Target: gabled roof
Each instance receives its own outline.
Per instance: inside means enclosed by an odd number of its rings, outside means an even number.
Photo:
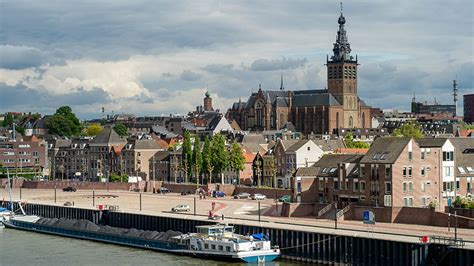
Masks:
[[[412,138],[398,137],[382,137],[375,139],[375,140],[366,154],[361,161],[361,163],[382,163],[393,164],[397,160],[401,153],[408,144]]]
[[[427,148],[438,147],[440,148],[446,143],[447,139],[447,138],[418,138],[420,139],[416,139],[416,141],[421,148]]]
[[[104,130],[91,141],[91,144],[104,144],[108,145],[117,144],[127,142],[119,136],[113,129],[109,128],[105,128]]]
[[[283,148],[284,151],[288,151],[287,150],[301,140],[280,140],[277,142],[277,146],[279,142]]]
[[[326,154],[321,157],[319,161],[318,161],[312,166],[317,167],[322,167],[320,168],[327,167],[338,167],[340,163],[358,163],[363,157],[363,155],[343,154]]]
[[[285,130],[289,131],[296,132],[296,128],[292,122],[287,122],[279,129],[281,130]]]
[[[154,154],[154,159],[153,157],[150,159],[156,161],[154,162],[163,161],[167,161],[170,155],[170,152],[168,151],[159,151]]]
[[[341,149],[345,148],[345,145],[342,139],[342,138],[338,139],[332,139],[328,140],[318,139],[313,140],[314,143],[325,152],[333,152],[337,149]]]
[[[320,167],[299,167],[295,175],[297,176],[301,176],[303,177],[307,176],[312,177],[316,177],[320,171],[321,170]]]
[[[157,144],[154,140],[148,139],[143,139],[141,140],[135,140],[132,145],[134,149],[144,150],[145,149],[149,149],[156,150],[163,149],[161,146]]]
[[[300,140],[298,141],[290,147],[286,149],[286,152],[295,152],[305,145],[306,144],[311,141],[312,143],[312,140]]]
[[[455,150],[456,176],[461,177],[472,177],[474,173],[474,138],[453,138],[449,139],[455,148]]]

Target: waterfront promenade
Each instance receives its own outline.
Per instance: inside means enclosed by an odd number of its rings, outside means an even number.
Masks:
[[[260,202],[260,223],[259,219],[258,202],[249,199],[215,198],[200,199],[194,195],[183,196],[173,193],[164,195],[160,194],[130,192],[122,191],[99,191],[79,190],[75,192],[67,192],[57,189],[55,194],[54,190],[32,189],[21,189],[21,201],[26,202],[63,206],[65,202],[74,203],[74,207],[96,209],[98,205],[114,205],[119,206],[119,211],[130,213],[138,213],[151,215],[201,220],[206,220],[213,201],[215,204],[214,213],[218,215],[224,214],[225,220],[230,223],[236,223],[248,225],[263,225],[269,227],[311,232],[322,232],[330,234],[364,237],[414,243],[420,243],[419,236],[431,236],[454,237],[455,231],[453,218],[453,227],[450,228],[404,224],[377,223],[373,226],[368,226],[359,221],[348,221],[338,222],[336,231],[334,221],[311,218],[291,218],[271,216],[277,208],[281,208],[281,202],[276,206],[274,200],[265,200]],[[457,236],[466,241],[465,248],[474,249],[474,229],[457,228]],[[188,204],[191,208],[190,213],[170,213],[171,208],[179,204]],[[0,199],[8,200],[8,192],[4,189],[0,189]],[[13,200],[20,200],[20,189],[13,189]],[[196,216],[194,216],[194,202],[196,202]]]

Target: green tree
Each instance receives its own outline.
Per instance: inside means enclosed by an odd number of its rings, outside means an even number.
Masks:
[[[13,123],[14,119],[11,113],[7,113],[5,116],[5,117],[2,124],[3,127],[8,127]]]
[[[196,184],[199,185],[199,181],[201,174],[203,161],[201,149],[201,145],[199,137],[196,137],[195,139],[193,153],[192,160],[196,177]]]
[[[63,136],[76,136],[80,134],[82,130],[82,126],[79,120],[76,116],[72,111],[72,109],[68,106],[63,106],[58,108],[55,114],[47,119],[45,123],[47,128],[51,134],[57,134]]]
[[[206,134],[205,139],[202,154],[202,171],[207,174],[208,174],[208,181],[209,183],[213,180],[211,180],[213,169],[211,162],[211,143],[207,135]]]
[[[348,149],[349,148],[362,148],[366,149],[370,148],[370,145],[368,143],[360,141],[354,141],[353,135],[350,133],[348,133],[344,138],[345,143]]]
[[[190,177],[192,173],[192,159],[193,161],[192,147],[190,133],[186,131],[184,134],[183,147],[182,159],[183,163],[183,169],[185,173],[186,180],[184,181],[187,183],[189,175]]]
[[[50,134],[55,134],[57,135],[70,137],[70,136],[74,135],[73,128],[74,126],[71,121],[67,119],[63,116],[58,115],[54,115],[50,117],[45,121],[46,128],[47,127]]]
[[[123,137],[128,135],[127,130],[127,128],[121,123],[116,124],[113,128],[114,130],[118,135]]]
[[[96,136],[101,132],[103,131],[103,127],[99,124],[96,123],[89,125],[86,130],[86,134],[89,136]]]
[[[408,122],[396,129],[392,132],[392,136],[399,137],[422,138],[423,136],[423,132],[419,124],[418,124],[414,122]]]
[[[25,131],[26,129],[22,126],[16,126],[15,129],[16,131],[22,135],[26,134],[25,133]]]
[[[224,136],[220,134],[217,134],[212,137],[211,144],[211,165],[213,166],[216,173],[221,174],[227,167],[229,163],[229,159],[228,150],[226,149]]]
[[[239,172],[243,170],[244,170],[245,163],[245,159],[241,148],[238,143],[234,140],[231,146],[230,152],[229,155],[229,165],[231,169],[235,172],[238,179],[240,179],[240,177]]]

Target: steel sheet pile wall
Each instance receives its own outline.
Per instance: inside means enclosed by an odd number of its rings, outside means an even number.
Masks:
[[[282,250],[282,258],[315,262],[326,262],[351,264],[356,265],[418,265],[438,263],[442,262],[452,265],[472,265],[474,261],[474,255],[472,250],[456,248],[440,245],[427,245],[389,241],[350,236],[340,236],[324,233],[324,229],[317,233],[272,228],[241,225],[235,225],[236,233],[242,234],[265,233],[269,235],[273,245],[278,245]],[[86,219],[97,223],[101,222],[110,226],[125,228],[133,228],[145,230],[164,231],[171,230],[185,232],[194,232],[197,225],[211,224],[212,222],[135,214],[92,210],[67,207],[36,204],[28,204],[25,208],[28,214],[33,214],[49,218],[57,218]],[[6,202],[0,202],[2,206],[6,206]]]

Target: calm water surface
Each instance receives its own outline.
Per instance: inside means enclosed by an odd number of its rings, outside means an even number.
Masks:
[[[23,266],[34,265],[101,265],[181,265],[229,265],[230,263],[221,262],[209,260],[202,260],[184,256],[179,256],[156,252],[130,248],[114,245],[99,243],[91,241],[73,239],[10,229],[0,228],[0,265],[19,265]],[[310,265],[298,262],[288,261],[279,261],[264,264],[277,266],[288,265]],[[248,265],[246,264],[234,263],[230,265]]]

